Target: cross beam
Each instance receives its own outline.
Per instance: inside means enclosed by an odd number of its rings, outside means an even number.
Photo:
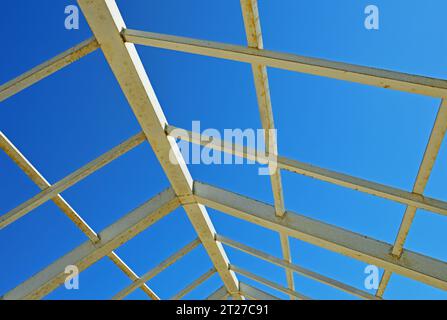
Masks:
[[[222,212],[277,232],[282,232],[290,236],[312,244],[388,270],[441,289],[447,290],[447,263],[423,255],[409,250],[404,250],[400,260],[388,254],[392,249],[392,245],[340,228],[288,211],[284,219],[274,216],[274,207],[238,194],[198,182],[194,182],[194,194],[198,202]]]
[[[443,215],[447,215],[447,202],[432,198],[375,182],[312,165],[284,157],[278,155],[276,162],[278,168],[334,184],[383,198]],[[215,137],[210,137],[182,129],[171,126],[167,126],[165,130],[168,135],[189,142],[202,145],[214,150],[229,153],[241,157],[256,161],[262,164],[268,163],[272,161],[268,156],[256,153],[256,150],[243,146],[225,142]]]
[[[374,68],[302,56],[293,54],[270,51],[216,42],[162,34],[129,29],[123,29],[122,33],[125,40],[132,43],[177,51],[248,63],[263,65],[286,70],[331,78],[373,86],[441,98],[447,97],[447,80],[431,78]]]

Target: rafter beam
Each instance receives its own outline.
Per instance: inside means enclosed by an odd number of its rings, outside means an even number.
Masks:
[[[31,299],[40,299],[55,289],[65,281],[66,276],[65,271],[65,267],[72,264],[82,271],[124,243],[128,241],[167,215],[179,206],[179,201],[172,189],[169,188],[126,215],[122,218],[99,233],[100,240],[94,244],[89,240],[76,248],[27,280],[17,287],[5,294],[2,298],[6,300]]]
[[[419,169],[413,189],[413,193],[423,194],[439,152],[447,130],[447,100],[443,100],[440,105],[434,125]],[[417,208],[413,206],[408,206],[406,209],[391,253],[395,256],[400,258],[403,251],[403,247],[411,227],[413,221],[415,217]],[[379,297],[383,296],[392,274],[390,271],[385,271],[381,279],[376,295]]]
[[[48,182],[40,173],[16,147],[0,130],[0,147],[19,167],[41,190],[45,189],[51,187],[51,186]],[[82,218],[68,203],[59,193],[57,196],[51,199],[61,211],[65,213],[70,220],[75,223],[86,236],[94,243],[100,240],[96,233]],[[113,250],[108,256],[122,272],[124,272],[133,282],[140,278]],[[144,282],[141,287],[144,292],[152,299],[159,300],[159,298]]]
[[[190,292],[194,290],[197,287],[208,279],[213,275],[217,272],[216,271],[215,268],[212,268],[198,278],[196,279],[190,284],[172,297],[170,300],[180,300]]]
[[[296,55],[252,48],[216,42],[135,30],[125,29],[122,33],[126,41],[131,43],[178,51],[236,61],[255,64],[331,78],[390,89],[436,97],[447,97],[447,81],[440,79],[431,78],[374,68]]]
[[[0,86],[0,102],[16,94],[26,88],[43,79],[83,57],[96,50],[99,46],[95,38],[90,38],[51,59],[46,62],[41,64],[16,78]]]
[[[42,204],[51,199],[56,197],[65,190],[106,165],[115,159],[139,145],[146,140],[143,132],[135,135],[119,145],[115,147],[101,156],[85,165],[71,174],[51,186],[46,188],[42,191],[33,197],[7,213],[0,217],[0,229],[2,229],[28,213]],[[74,217],[72,218],[79,220],[79,217]],[[2,146],[5,143],[3,139]]]
[[[274,207],[264,203],[215,187],[198,182],[194,183],[194,191],[197,201],[205,205],[230,215],[278,232],[282,232],[290,236],[312,244],[388,270],[441,289],[447,290],[447,263],[404,249],[401,259],[397,259],[388,253],[392,250],[392,245],[340,228],[288,211],[285,219],[274,216]]]
[[[181,199],[183,207],[209,256],[227,289],[236,298],[240,298],[238,281],[234,273],[229,270],[229,262],[223,248],[214,241],[215,229],[204,206],[200,205],[193,200],[188,201],[192,196],[193,180],[177,145],[174,139],[166,136],[164,131],[167,121],[134,45],[130,43],[124,43],[121,32],[126,27],[118,8],[114,0],[78,0],[80,7],[106,58],[143,131],[162,167],[176,194]]]
[[[304,276],[322,283],[333,287],[363,299],[372,300],[380,300],[375,296],[351,286],[325,276],[291,263],[283,259],[280,259],[266,253],[243,244],[218,234],[215,240],[222,242],[224,244],[251,255],[273,264]]]
[[[276,161],[279,168],[320,180],[383,198],[443,215],[447,215],[447,202],[435,199],[411,192],[374,182],[352,176],[283,157],[279,156]],[[268,156],[260,154],[256,155],[256,151],[250,148],[243,146],[227,143],[214,137],[209,137],[171,126],[166,126],[166,133],[170,136],[194,143],[203,145],[211,149],[232,154],[241,157],[257,161],[264,164],[269,162]]]
[[[295,291],[291,290],[276,283],[259,276],[252,273],[246,270],[241,268],[234,265],[230,265],[231,270],[232,270],[237,273],[267,286],[293,297],[300,300],[310,300],[310,298],[302,294]]]
[[[173,264],[197,247],[200,243],[200,239],[196,239],[185,246],[177,252],[165,260],[157,266],[149,271],[143,275],[138,279],[115,295],[112,299],[115,300],[120,300],[127,296],[143,284],[153,278],[159,274],[164,270]]]

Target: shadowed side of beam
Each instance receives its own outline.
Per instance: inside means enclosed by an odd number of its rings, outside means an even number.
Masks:
[[[392,248],[390,244],[370,238],[366,236],[324,223],[287,210],[285,218],[276,217],[272,206],[229,191],[201,183],[196,181],[194,185],[194,194],[198,202],[216,210],[278,232],[282,232],[290,236],[315,245],[388,270],[441,289],[447,290],[447,263],[409,250],[404,250],[401,259],[397,259],[390,254]]]

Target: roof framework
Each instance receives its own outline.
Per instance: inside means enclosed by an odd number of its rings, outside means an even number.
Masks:
[[[390,71],[264,50],[259,15],[256,0],[240,0],[248,46],[246,47],[127,29],[114,0],[78,0],[94,36],[0,87],[0,102],[99,48],[102,50],[141,127],[142,131],[54,184],[49,183],[4,134],[0,132],[0,147],[42,191],[27,201],[0,217],[0,229],[4,228],[49,200],[53,201],[86,236],[88,240],[3,296],[2,299],[40,299],[62,284],[65,278],[65,265],[75,265],[82,271],[107,255],[133,282],[114,295],[113,299],[122,299],[140,287],[151,299],[158,300],[158,295],[145,283],[199,246],[203,246],[213,264],[212,268],[174,295],[171,299],[180,299],[214,274],[218,274],[224,285],[210,295],[207,299],[279,299],[269,293],[238,280],[239,274],[286,294],[292,299],[311,299],[296,291],[293,276],[296,273],[364,299],[381,300],[393,272],[447,291],[447,263],[403,248],[417,210],[422,209],[447,216],[447,201],[425,197],[423,194],[447,129],[447,81]],[[268,83],[267,66],[440,98],[440,106],[414,186],[411,192],[279,156],[276,137],[270,137],[270,129],[275,129]],[[134,44],[138,44],[238,61],[251,64],[262,125],[266,133],[266,156],[260,156],[256,151],[244,146],[227,147],[224,142],[195,134],[169,125],[136,50]],[[170,183],[170,187],[97,234],[60,194],[65,190],[145,141],[149,142]],[[281,178],[282,169],[404,204],[407,208],[394,244],[389,244],[285,210]],[[175,138],[206,146],[215,150],[257,161],[276,169],[270,177],[274,203],[270,205],[241,195],[193,180],[176,143]],[[139,276],[113,251],[180,206],[183,207],[197,234],[197,238],[151,270]],[[292,263],[288,237],[293,237],[364,262],[382,267],[385,271],[375,295],[309,270]],[[211,208],[272,230],[278,233],[282,250],[281,259],[216,233],[206,208]],[[225,253],[223,244],[283,268],[286,274],[287,288],[232,264]],[[177,164],[173,164],[169,159],[170,152],[175,155]]]

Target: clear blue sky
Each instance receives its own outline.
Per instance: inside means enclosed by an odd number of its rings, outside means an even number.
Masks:
[[[435,99],[269,68],[269,77],[274,115],[278,133],[280,154],[324,167],[408,190],[412,188],[439,104]],[[414,0],[276,1],[259,0],[265,48],[269,49],[447,79],[447,40],[445,36],[445,15],[447,3],[441,0],[418,1]],[[97,51],[2,103],[0,107],[0,129],[52,184],[139,131],[138,124],[101,52]],[[202,128],[261,128],[250,65],[144,47],[137,48],[170,124],[189,129],[193,120],[200,120]],[[168,186],[168,182],[149,145],[144,144],[64,192],[63,196],[94,229],[98,232]],[[64,29],[64,8],[75,1],[41,1],[15,0],[2,4],[0,24],[4,40],[0,56],[0,84],[5,82],[91,36],[91,31],[82,17],[79,30]],[[283,171],[286,208],[320,220],[391,243],[395,238],[404,210],[402,205]],[[6,292],[83,242],[87,239],[53,203],[48,202],[0,232],[0,295]],[[127,25],[131,28],[245,45],[245,36],[239,1],[134,0],[117,2]],[[193,239],[196,235],[181,208],[116,251],[139,274],[143,274]],[[272,203],[269,177],[257,175],[257,167],[252,165],[189,165],[193,178]],[[291,240],[293,262],[363,289],[365,264],[296,240]],[[47,299],[108,299],[131,282],[105,257],[80,275],[80,290],[56,289]],[[438,215],[419,210],[406,244],[406,248],[447,261],[447,219]],[[169,298],[212,266],[201,247],[148,283],[163,298]],[[218,232],[276,255],[280,255],[279,236],[273,232],[242,222],[210,209],[210,214]],[[0,213],[4,214],[37,193],[38,189],[5,154],[0,152]],[[447,299],[447,293],[394,274],[384,298],[422,298]],[[227,248],[231,262],[285,285],[284,270]],[[444,143],[425,194],[447,201],[447,148]],[[315,299],[352,298],[346,294],[303,277],[295,276],[297,290]],[[380,31],[368,31],[363,27],[364,9],[369,3],[380,7]],[[204,298],[222,284],[216,275],[185,298]],[[138,289],[129,298],[147,298]]]

